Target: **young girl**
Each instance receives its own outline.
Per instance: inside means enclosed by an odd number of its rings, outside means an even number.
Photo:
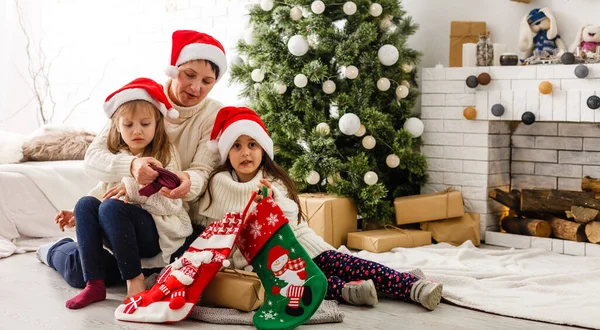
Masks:
[[[375,305],[377,301],[377,292],[406,300],[412,300],[431,310],[435,309],[441,300],[442,284],[425,280],[411,273],[402,273],[383,265],[338,252],[310,229],[299,213],[299,200],[294,183],[285,171],[276,165],[273,160],[273,144],[260,117],[252,110],[245,108],[226,107],[219,111],[211,137],[213,141],[221,131],[217,146],[221,157],[221,164],[209,176],[208,189],[201,198],[199,211],[204,217],[205,224],[222,217],[226,212],[243,210],[249,195],[258,188],[266,187],[287,217],[297,239],[313,260],[328,278],[328,287],[326,299],[333,299],[355,305]],[[240,269],[247,265],[246,260],[237,250],[233,256],[233,266]]]
[[[38,259],[58,271],[69,284],[75,287],[86,287],[79,294],[66,302],[66,307],[77,310],[94,302],[104,300],[106,296],[105,286],[123,280],[127,281],[128,297],[146,290],[141,266],[161,267],[170,262],[171,255],[182,245],[186,237],[192,233],[191,221],[180,199],[170,199],[155,193],[147,197],[139,194],[140,186],[133,177],[123,177],[120,182],[100,182],[89,194],[78,201],[73,211],[62,210],[55,219],[61,229],[76,226],[77,244],[67,237],[48,247],[38,249]],[[114,154],[141,157],[152,157],[159,161],[161,166],[170,171],[180,170],[178,156],[171,144],[165,130],[162,116],[178,117],[177,111],[172,109],[160,84],[146,78],[138,78],[107,97],[103,110],[111,121],[109,132],[105,141],[109,150]],[[142,266],[142,258],[157,257],[147,261]],[[103,245],[113,252],[104,249]]]

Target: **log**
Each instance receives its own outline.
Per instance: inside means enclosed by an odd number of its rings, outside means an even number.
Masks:
[[[507,192],[503,190],[497,188],[490,191],[488,195],[490,198],[504,205],[512,210],[516,211],[520,211],[520,193],[517,189],[510,192]]]
[[[582,224],[586,224],[596,219],[596,218],[600,212],[600,211],[595,209],[587,208],[580,206],[572,206],[571,208],[571,212],[575,221]]]
[[[586,236],[591,243],[599,243],[600,241],[600,221],[593,221],[586,224],[585,228],[585,232]]]
[[[570,210],[572,205],[583,206],[600,210],[600,201],[594,199],[594,192],[585,192],[558,190],[544,190],[522,189],[521,192],[521,203],[520,207],[521,211],[526,211],[544,213],[564,213],[564,211]]]
[[[585,191],[600,192],[600,179],[589,177],[591,176],[586,176],[582,178],[581,187],[583,191]]]
[[[552,229],[552,232],[555,237],[578,242],[587,242],[587,237],[585,231],[586,226],[575,222],[562,219],[555,217],[551,215],[547,215],[544,220],[548,221]]]
[[[552,231],[551,227],[547,221],[538,219],[521,218],[513,217],[506,217],[501,220],[501,226],[503,230],[509,233],[531,236],[542,237],[550,237]]]

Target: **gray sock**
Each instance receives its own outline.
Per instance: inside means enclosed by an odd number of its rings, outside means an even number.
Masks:
[[[41,262],[48,266],[49,266],[48,257],[48,253],[50,249],[51,248],[55,245],[63,241],[67,241],[72,242],[74,240],[68,237],[55,242],[48,243],[41,246],[36,250],[36,258]]]

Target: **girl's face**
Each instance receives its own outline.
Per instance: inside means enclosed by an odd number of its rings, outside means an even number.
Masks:
[[[242,182],[247,182],[253,179],[258,171],[262,161],[263,151],[262,147],[252,138],[246,135],[240,135],[231,148],[228,155],[229,160],[237,175],[241,183]]]
[[[179,106],[188,107],[194,106],[200,103],[212,89],[216,82],[216,75],[208,61],[200,60],[195,60],[179,65],[179,71],[178,78],[172,81],[169,90],[169,95],[172,101]]]
[[[151,143],[154,137],[157,125],[155,116],[149,107],[139,107],[126,115],[118,117],[118,130],[123,140],[128,146],[132,154],[136,155],[144,151],[145,147]]]

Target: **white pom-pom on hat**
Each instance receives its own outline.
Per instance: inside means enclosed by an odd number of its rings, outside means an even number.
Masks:
[[[169,118],[173,119],[177,119],[179,116],[179,112],[176,110],[172,108],[167,111],[167,113]]]
[[[224,261],[223,259],[222,266],[225,267],[229,267],[230,265],[230,261],[226,259]]]
[[[179,70],[176,66],[167,66],[164,71],[167,76],[172,79],[176,79],[178,78]]]
[[[210,152],[214,153],[218,153],[218,140],[210,140],[208,141],[207,142],[207,147]]]

